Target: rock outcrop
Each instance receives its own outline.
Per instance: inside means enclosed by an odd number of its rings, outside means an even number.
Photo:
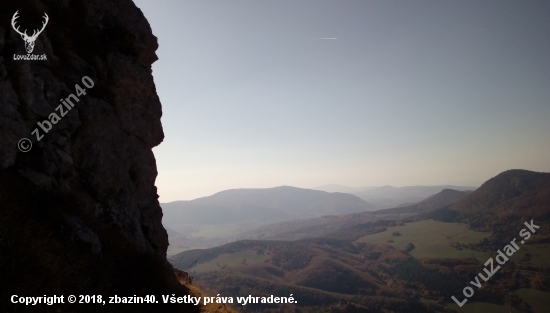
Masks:
[[[156,59],[157,41],[141,11],[130,1],[32,1],[24,2],[2,1],[0,40],[0,165],[2,170],[13,169],[41,189],[78,194],[79,204],[86,213],[94,216],[121,232],[141,249],[164,255],[168,244],[166,232],[161,223],[162,214],[154,184],[157,173],[155,160],[151,149],[164,139],[160,120],[162,112],[151,73],[151,65]],[[15,11],[19,12],[18,26],[31,34],[33,26],[38,27],[43,20],[43,15],[46,11],[50,19],[44,30],[37,38],[33,54],[46,55],[47,60],[14,60],[13,54],[25,55],[24,42],[9,23]],[[94,82],[93,88],[87,88],[70,111],[64,106],[57,110],[61,100],[76,92],[75,83],[85,88],[82,81],[83,76],[89,76]],[[52,112],[61,118],[46,134],[38,124],[49,119]],[[32,141],[32,149],[25,153],[18,150],[18,142],[23,137]],[[34,128],[42,138],[38,143]]]
[[[16,263],[15,251],[10,256],[10,232],[14,230],[7,222],[11,217],[25,225],[28,216],[30,225],[37,228],[39,218],[44,219],[43,212],[48,212],[45,232],[52,232],[51,241],[62,247],[72,247],[74,241],[89,248],[76,254],[83,260],[96,257],[103,262],[118,252],[113,238],[134,248],[136,255],[150,255],[166,264],[167,234],[161,223],[162,214],[155,185],[157,172],[155,159],[151,149],[161,143],[164,137],[160,120],[162,112],[152,75],[151,65],[156,59],[157,40],[141,11],[129,0],[39,0],[17,1],[0,0],[0,269],[6,266],[7,258]],[[45,24],[44,30],[35,38],[32,54],[28,54],[21,33],[31,35]],[[167,266],[165,272],[156,274],[168,276],[167,281],[176,281]],[[117,284],[115,280],[95,285],[105,286],[104,291]],[[5,286],[0,288],[2,295],[10,293]],[[33,55],[44,60],[24,60]],[[29,152],[21,152],[32,145]]]

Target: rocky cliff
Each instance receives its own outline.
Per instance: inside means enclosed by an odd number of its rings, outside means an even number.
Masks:
[[[160,120],[162,113],[152,75],[151,65],[156,59],[157,40],[141,11],[129,0],[44,0],[14,1],[0,0],[0,287],[1,303],[8,303],[9,311],[26,311],[26,306],[11,304],[8,296],[18,293],[27,296],[38,296],[47,293],[92,292],[142,294],[149,292],[186,292],[178,287],[166,260],[167,234],[161,223],[162,214],[155,185],[157,173],[155,159],[151,149],[161,143],[164,136]],[[61,306],[57,311],[75,311],[75,308]],[[44,306],[36,311],[43,312],[49,307]]]

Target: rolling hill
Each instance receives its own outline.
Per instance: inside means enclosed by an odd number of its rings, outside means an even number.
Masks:
[[[293,220],[266,225],[243,233],[237,238],[242,239],[258,239],[281,240],[294,240],[317,237],[322,237],[339,233],[348,237],[355,230],[361,233],[361,228],[367,223],[372,223],[379,220],[388,219],[399,220],[406,218],[415,213],[430,212],[449,205],[468,195],[472,191],[460,191],[449,189],[445,189],[440,192],[425,199],[415,204],[402,207],[344,215],[329,215],[316,218]]]
[[[352,241],[330,238],[315,238],[293,241],[244,240],[209,249],[190,250],[171,257],[170,262],[176,267],[189,271],[198,285],[225,296],[236,297],[251,294],[256,296],[283,295],[292,293],[299,302],[299,312],[453,312],[459,308],[451,299],[451,295],[460,295],[465,284],[475,277],[492,251],[479,251],[477,244],[492,234],[475,231],[460,223],[448,223],[426,220],[388,227],[384,230]],[[516,312],[545,312],[540,310],[528,311],[528,306],[540,306],[541,300],[533,299],[532,294],[542,297],[550,296],[549,289],[537,284],[534,279],[538,274],[544,282],[550,265],[544,262],[548,249],[539,244],[527,244],[521,247],[533,256],[526,259],[526,253],[515,254],[494,278],[478,292],[473,300],[463,307],[467,311],[475,308],[491,306],[494,310],[489,312],[499,312],[507,307],[517,308]],[[246,306],[246,312],[275,312],[281,309],[286,313],[298,311],[295,306],[258,305]]]
[[[394,291],[397,285],[388,286],[385,281],[387,270],[383,270],[384,263],[389,260],[394,262],[408,260],[409,256],[388,246],[375,247],[363,244],[327,239],[312,239],[297,241],[240,241],[211,249],[186,251],[171,258],[172,265],[181,268],[187,268],[192,261],[197,260],[199,264],[193,266],[189,271],[199,286],[211,288],[224,295],[235,297],[248,294],[260,296],[293,294],[299,303],[298,311],[294,306],[278,307],[284,312],[321,312],[322,305],[331,312],[355,312],[348,309],[355,309],[359,312],[385,312],[381,309],[393,308],[403,312],[435,312],[428,309],[417,300],[410,296],[403,297]],[[259,312],[271,312],[275,305],[247,305],[246,311]],[[347,309],[339,310],[340,303],[348,305]]]
[[[422,214],[422,218],[432,218],[439,221],[467,223],[473,229],[481,231],[490,231],[495,234],[484,245],[484,249],[495,249],[499,247],[503,239],[517,236],[517,230],[509,225],[533,220],[537,223],[547,223],[550,219],[550,174],[523,170],[508,170],[490,179],[475,191],[451,205],[436,210],[432,212]],[[546,242],[547,232],[543,231],[544,238],[539,237],[540,242]]]
[[[419,202],[430,196],[440,192],[445,189],[451,189],[460,191],[473,190],[477,189],[477,187],[443,185],[439,186],[408,186],[402,187],[384,186],[361,191],[353,194],[362,199],[382,208],[391,208]]]
[[[288,312],[521,312],[538,313],[546,312],[545,304],[550,296],[550,236],[548,232],[550,208],[548,174],[514,170],[502,173],[491,179],[474,192],[444,190],[408,207],[338,216],[329,216],[287,223],[286,235],[320,234],[318,238],[311,238],[287,241],[275,240],[243,240],[210,249],[190,250],[171,257],[170,261],[174,266],[189,270],[199,285],[225,295],[240,296],[249,294],[262,295],[293,293],[299,302],[298,306],[248,305],[245,311],[274,312],[279,309]],[[528,241],[520,243],[521,248],[509,257],[509,261],[479,289],[466,305],[459,308],[451,298],[452,294],[463,299],[462,290],[484,267],[488,258],[492,257],[515,237],[532,217],[540,228]],[[446,217],[446,222],[431,217]]]
[[[433,186],[415,186],[395,187],[391,186],[371,187],[362,187],[356,188],[333,184],[318,187],[314,189],[332,192],[344,192],[352,194],[376,206],[380,209],[394,208],[400,206],[407,206],[423,200],[430,196],[438,193],[446,189],[450,189],[462,191],[474,190],[478,188],[476,187],[445,185]]]
[[[240,233],[267,224],[295,219],[309,218],[327,215],[347,214],[374,210],[374,206],[351,194],[326,192],[285,186],[265,189],[239,189],[222,191],[211,196],[188,201],[179,201],[161,204],[163,211],[163,224],[171,230],[169,233],[171,245],[169,254],[173,254],[177,250],[183,250],[192,248],[209,247],[227,242],[235,238]]]
[[[238,222],[246,220],[273,221],[312,217],[330,214],[346,214],[373,210],[375,207],[353,195],[342,193],[334,193],[284,186],[272,188],[262,189],[238,189],[222,191],[210,196],[188,201],[179,201],[162,204],[164,215],[164,223],[168,225],[180,223],[224,224],[228,222]]]
[[[457,201],[463,198],[473,191],[461,191],[450,189],[445,189],[440,192],[436,194],[432,195],[425,199],[417,203],[410,205],[395,208],[380,210],[373,212],[373,214],[389,214],[416,213],[429,212],[453,204]]]
[[[523,170],[510,170],[500,174],[495,177],[490,179],[475,191],[452,205],[450,209],[457,212],[470,215],[475,215],[487,213],[495,214],[500,218],[523,218],[546,219],[550,217],[548,214],[550,210],[550,173],[542,173]]]

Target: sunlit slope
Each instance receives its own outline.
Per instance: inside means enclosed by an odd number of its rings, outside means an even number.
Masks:
[[[470,215],[475,215],[481,218],[488,219],[493,218],[495,220],[487,222],[497,222],[496,219],[505,220],[510,220],[516,218],[543,220],[550,218],[550,173],[542,173],[523,170],[508,170],[486,181],[483,185],[466,197],[458,201],[451,206],[450,210],[463,214]],[[480,219],[480,223],[485,222]]]
[[[425,220],[407,224],[400,226],[387,227],[387,231],[361,237],[357,242],[363,242],[373,244],[381,244],[388,243],[397,249],[402,250],[407,250],[407,244],[412,243],[415,247],[408,253],[417,258],[463,258],[472,257],[482,261],[488,259],[488,254],[484,252],[476,251],[461,247],[460,245],[476,244],[491,234],[487,232],[479,232],[469,229],[466,224],[456,223],[447,223],[430,220]]]

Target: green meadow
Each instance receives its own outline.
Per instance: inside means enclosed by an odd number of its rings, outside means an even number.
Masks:
[[[504,306],[483,302],[474,302],[470,303],[466,303],[464,306],[460,307],[454,303],[447,306],[459,312],[470,313],[516,313],[520,312],[513,308],[508,308]]]
[[[451,242],[456,242],[464,244],[477,243],[491,235],[489,232],[479,232],[469,229],[466,224],[456,223],[446,223],[430,220],[425,220],[398,226],[388,227],[386,231],[362,237],[356,241],[374,244],[382,244],[387,243],[391,244],[394,248],[402,250],[408,243],[412,243],[416,247],[409,253],[416,258],[463,258],[472,257],[482,261],[488,260],[489,255],[483,252],[466,249],[459,250],[450,245]],[[397,231],[400,235],[394,235]]]
[[[550,253],[549,244],[542,243],[538,244],[530,244],[520,245],[520,250],[514,253],[514,254],[511,258],[514,262],[525,261],[536,267],[549,268],[550,266]],[[528,252],[529,257],[525,257]]]
[[[516,291],[517,295],[530,305],[533,313],[547,313],[550,306],[550,293],[533,289],[520,289]],[[466,303],[463,307],[460,308],[454,303],[447,306],[460,312],[469,313],[513,313],[518,312],[516,309],[494,304],[483,302],[474,302],[470,303]]]
[[[517,295],[530,305],[534,313],[545,313],[549,312],[550,304],[550,293],[534,289],[520,289],[516,291]]]

